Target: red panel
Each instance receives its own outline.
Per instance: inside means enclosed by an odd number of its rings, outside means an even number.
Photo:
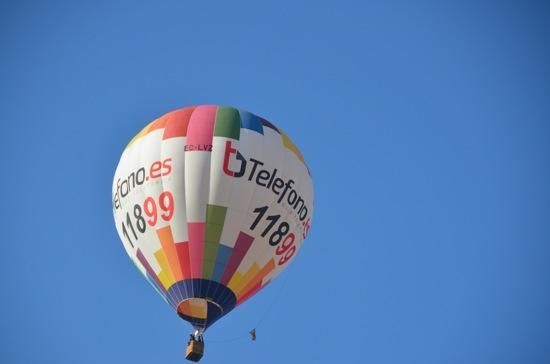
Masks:
[[[163,139],[166,139],[174,137],[183,137],[187,135],[188,125],[195,107],[188,107],[177,110],[168,113],[162,117],[166,119]]]
[[[188,223],[189,243],[189,252],[191,272],[191,278],[202,278],[204,248],[205,226],[205,222],[199,222],[195,223]]]
[[[149,126],[147,133],[149,133],[154,130],[160,129],[165,127],[169,119],[168,116],[171,114],[169,113],[168,113],[164,115],[152,122]]]
[[[183,277],[183,279],[187,279],[191,277],[190,267],[189,246],[188,242],[181,242],[175,244],[178,258]]]

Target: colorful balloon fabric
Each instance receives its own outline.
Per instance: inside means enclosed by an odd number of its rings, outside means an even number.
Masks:
[[[263,288],[293,260],[307,235],[312,223],[313,209],[313,192],[311,175],[299,150],[284,132],[266,120],[248,112],[229,107],[207,105],[183,108],[166,114],[152,122],[131,140],[122,155],[115,174],[112,190],[113,211],[117,230],[128,255],[161,296],[176,310],[177,314],[201,332]]]

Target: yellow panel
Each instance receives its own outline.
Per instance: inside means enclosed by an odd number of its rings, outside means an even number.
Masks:
[[[230,289],[234,292],[235,292],[234,287],[241,281],[242,277],[242,276],[239,272],[235,272],[232,277],[227,286]]]
[[[275,261],[271,258],[266,264],[253,278],[249,280],[245,287],[241,288],[237,294],[238,298],[239,299],[250,291],[270,273],[275,267]]]
[[[154,254],[157,261],[161,268],[161,272],[157,275],[167,290],[175,281],[174,278],[168,265],[167,262],[166,258],[163,251],[159,250]],[[163,276],[164,280],[160,277]]]
[[[255,263],[254,263],[239,282],[235,285],[235,289],[232,291],[238,296],[240,291],[253,279],[260,270],[260,266],[259,266]]]
[[[282,138],[283,144],[286,148],[290,150],[297,156],[299,160],[305,163],[304,159],[301,153],[296,146],[286,134],[280,130],[279,129]]]
[[[167,275],[165,271],[161,271],[157,276],[166,290],[168,290],[168,289],[171,285],[172,284],[170,279]]]
[[[132,138],[126,147],[127,148],[135,142],[136,140],[145,135],[148,133],[149,128],[156,120],[150,123],[140,131],[137,135]]]

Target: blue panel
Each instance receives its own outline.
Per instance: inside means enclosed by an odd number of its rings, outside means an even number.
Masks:
[[[220,244],[218,247],[218,251],[216,259],[216,262],[213,275],[212,280],[216,281],[220,281],[228,261],[230,256],[233,249],[230,247]]]
[[[207,306],[207,318],[208,322],[206,323],[210,326],[216,321],[223,316],[224,316],[224,313],[214,304],[208,301]]]
[[[273,125],[273,124],[268,121],[264,119],[261,119],[261,121],[262,125],[270,128],[274,130],[279,133],[279,132],[278,128]]]
[[[239,110],[241,121],[241,128],[243,128],[255,131],[261,134],[263,134],[263,128],[261,120],[259,117],[251,113],[245,111],[241,111]]]

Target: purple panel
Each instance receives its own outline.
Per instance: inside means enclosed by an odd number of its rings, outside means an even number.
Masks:
[[[140,250],[138,249],[136,255],[138,259],[144,267],[153,280],[156,282],[158,287],[165,293],[167,293],[166,289],[165,289],[160,281],[152,268]]]
[[[249,249],[253,242],[254,238],[246,233],[240,232],[238,237],[236,241],[235,247],[233,248],[232,253],[223,275],[221,281],[224,285],[228,285],[227,284],[235,272]]]

